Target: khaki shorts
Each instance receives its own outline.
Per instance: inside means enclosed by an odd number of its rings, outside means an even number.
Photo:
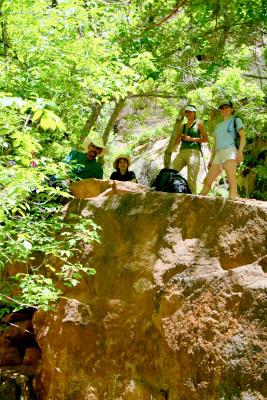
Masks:
[[[230,147],[228,148],[227,148],[216,151],[215,156],[212,162],[212,165],[217,164],[224,164],[226,161],[231,160],[236,160],[236,148],[234,147]]]

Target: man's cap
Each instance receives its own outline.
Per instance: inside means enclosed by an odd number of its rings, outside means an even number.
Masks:
[[[87,153],[88,147],[91,143],[98,147],[103,149],[101,153],[102,154],[106,146],[104,144],[103,138],[101,136],[97,135],[90,135],[86,137],[83,142],[83,147]]]
[[[197,111],[195,106],[193,105],[188,105],[185,107],[185,111],[197,112],[195,111]]]
[[[129,155],[125,154],[121,154],[117,156],[114,161],[113,164],[114,169],[117,169],[118,167],[118,163],[120,159],[124,159],[127,160],[128,167],[129,167],[131,163],[131,159]]]
[[[233,104],[232,101],[229,100],[227,101],[222,102],[218,108],[221,109],[221,108],[226,106],[232,108],[233,108]]]

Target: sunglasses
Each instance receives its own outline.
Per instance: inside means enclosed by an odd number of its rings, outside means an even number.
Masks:
[[[90,147],[91,147],[97,151],[102,151],[102,148],[94,145],[93,143],[90,143]]]

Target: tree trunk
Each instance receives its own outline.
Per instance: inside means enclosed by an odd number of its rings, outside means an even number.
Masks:
[[[83,141],[85,138],[90,132],[92,128],[96,122],[100,114],[103,104],[101,103],[95,103],[92,107],[92,111],[85,124],[82,132],[83,132],[81,136],[80,137],[80,142],[84,142]]]
[[[101,103],[95,103],[92,107],[92,111],[84,126],[83,131],[87,133],[88,134],[96,122],[100,114],[103,104]]]
[[[125,104],[126,99],[124,98],[122,99],[121,99],[117,102],[113,111],[106,126],[105,130],[103,134],[103,140],[105,145],[107,144],[109,136],[110,133],[113,128],[116,121]],[[98,160],[100,164],[104,164],[104,159],[103,157],[99,157]]]
[[[176,119],[171,136],[167,147],[164,154],[164,168],[169,168],[171,163],[171,156],[174,149],[176,137],[177,137],[177,133],[180,131],[182,123],[181,112],[180,110],[178,117]]]
[[[3,7],[4,0],[1,0],[0,3],[0,16],[3,18],[1,22],[2,37],[1,40],[4,46],[4,56],[6,57],[10,48],[10,43],[7,31],[7,26],[6,21],[3,14],[2,9],[2,5]]]

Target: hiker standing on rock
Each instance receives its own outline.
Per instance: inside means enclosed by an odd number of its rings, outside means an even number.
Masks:
[[[83,146],[86,152],[80,152],[76,150],[72,150],[66,159],[66,163],[73,165],[72,173],[77,177],[81,179],[93,178],[102,179],[103,177],[103,169],[101,165],[97,162],[96,158],[101,155],[102,155],[105,148],[102,137],[96,135],[91,137],[89,136],[84,139]]]
[[[240,118],[234,116],[234,111],[232,101],[226,101],[219,106],[219,108],[223,121],[216,125],[214,132],[215,138],[210,160],[208,173],[204,181],[204,185],[199,195],[207,195],[211,188],[213,182],[222,171],[223,169],[226,171],[227,179],[229,186],[229,199],[235,199],[237,195],[236,168],[237,164],[243,160],[243,151],[246,141],[245,136],[245,132],[243,128],[243,124]],[[237,144],[236,137],[239,139],[240,144]]]
[[[205,143],[208,142],[208,136],[202,121],[196,119],[196,107],[193,105],[189,105],[185,107],[185,115],[188,122],[182,126],[181,131],[177,135],[175,145],[181,144],[180,150],[178,154],[172,163],[172,168],[179,172],[185,167],[187,167],[187,177],[188,183],[192,193],[196,194],[197,189],[196,184],[198,174],[200,167],[201,143]]]
[[[137,180],[134,172],[133,171],[129,171],[128,169],[131,163],[131,161],[130,157],[124,154],[120,154],[122,155],[117,156],[115,160],[114,161],[113,166],[116,171],[115,171],[111,174],[110,179],[114,180],[123,181],[131,181],[137,183]]]

